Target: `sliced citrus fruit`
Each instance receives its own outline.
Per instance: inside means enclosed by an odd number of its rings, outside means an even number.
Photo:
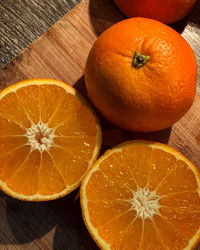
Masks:
[[[82,178],[88,168],[97,159],[101,144],[101,130],[99,122],[91,107],[87,102],[75,89],[60,81],[49,79],[31,79],[14,84],[0,92],[0,188],[9,195],[19,199],[32,201],[49,200],[55,199],[63,196],[70,192],[79,186]]]
[[[119,145],[108,151],[98,159],[88,171],[82,181],[80,193],[82,212],[85,223],[91,235],[99,246],[103,249],[154,249],[158,250],[169,249],[191,249],[196,244],[200,237],[200,174],[196,167],[187,159],[177,151],[166,145],[158,143],[146,141],[130,141]]]

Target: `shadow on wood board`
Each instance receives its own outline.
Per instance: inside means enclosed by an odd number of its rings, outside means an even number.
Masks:
[[[4,199],[5,208],[1,208],[1,214],[5,213],[5,218],[1,218],[1,226],[3,224],[6,229],[7,236],[3,236],[0,228],[0,245],[18,245],[22,247],[25,243],[33,242],[33,249],[38,246],[41,249],[50,249],[51,244],[53,249],[57,250],[68,249],[73,250],[78,249],[87,250],[98,249],[88,232],[84,224],[82,217],[79,199],[75,200],[77,193],[77,190],[63,198],[57,200],[45,202],[26,202],[17,200],[10,197],[1,192],[0,193],[0,199]]]
[[[200,27],[200,1],[198,0],[197,1],[192,10],[189,14],[187,18],[189,22],[195,26],[196,26]]]
[[[105,30],[113,24],[127,18],[117,7],[113,1],[114,0],[90,0],[89,3],[89,8],[90,18],[93,28],[97,35],[99,35]],[[175,23],[168,25],[171,27],[181,34],[184,30],[187,25],[188,24],[192,26],[200,26],[200,1],[197,1],[197,2],[192,9],[188,16],[187,16],[183,19]]]
[[[170,25],[170,27],[171,27],[177,31],[177,32],[181,34],[184,30],[186,26],[187,25],[191,26],[195,26],[200,27],[200,1],[197,1],[197,2],[193,7],[191,11],[186,17],[179,21]]]
[[[39,239],[50,231],[56,226],[57,222],[55,215],[51,211],[48,207],[48,204],[44,202],[37,203],[20,201],[12,198],[8,196],[2,192],[0,192],[0,200],[1,198],[0,207],[1,224],[0,231],[0,247],[2,250],[2,245],[5,246],[5,249],[9,249],[9,246],[15,246],[25,244],[32,241],[36,241],[32,244],[36,246],[37,238]],[[42,246],[42,242],[38,245]]]
[[[89,0],[89,10],[90,20],[93,27],[93,29],[97,35],[100,35],[102,32],[115,23],[116,23],[124,19],[125,19],[125,17],[117,8],[114,4],[112,0]]]
[[[74,200],[77,194],[77,191],[75,191],[69,195],[65,198],[59,199],[50,204],[51,209],[53,210],[62,222],[58,225],[57,223],[54,239],[53,249],[56,250],[68,249],[73,250],[79,249],[84,250],[97,250],[98,248],[87,230],[83,221],[81,211],[79,197],[76,201]]]

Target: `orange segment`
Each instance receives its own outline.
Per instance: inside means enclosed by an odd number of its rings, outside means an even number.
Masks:
[[[22,107],[24,107],[24,109],[28,116],[34,123],[38,123],[40,119],[40,107],[39,98],[40,100],[39,86],[35,85],[31,85],[33,86],[29,86],[22,88],[18,89],[16,92],[16,94],[20,102]]]
[[[93,121],[93,116],[91,112],[84,106],[81,106],[79,110],[78,111],[73,113],[74,114],[68,117],[67,117],[66,121],[60,124],[55,131],[55,134],[61,136],[77,136],[84,135],[95,136],[97,132],[97,129]],[[53,120],[55,117],[50,121],[49,125],[51,126],[53,121]]]
[[[0,137],[0,157],[4,155],[8,154],[13,151],[19,147],[24,146],[27,142],[27,138],[24,136],[7,136],[5,137]]]
[[[115,243],[116,237],[117,239],[120,238],[124,233],[124,232],[128,231],[129,227],[131,227],[135,220],[136,219],[134,211],[128,211],[121,214],[120,214],[109,221],[104,225],[98,229],[98,234],[99,232],[100,237],[105,238],[109,244],[111,244]]]
[[[154,190],[163,180],[167,176],[172,172],[175,166],[174,167],[176,160],[177,162],[176,157],[169,153],[163,151],[159,149],[153,149],[152,154],[152,164],[150,170],[149,182],[149,186],[150,190]]]
[[[165,248],[170,249],[184,249],[188,244],[189,243],[187,238],[184,238],[183,235],[180,234],[174,226],[173,224],[169,224],[166,220],[165,221],[162,217],[154,215],[154,221],[157,229],[162,240],[164,244]]]
[[[65,93],[63,97],[63,99],[59,104],[56,109],[55,112],[49,121],[49,126],[52,127],[56,127],[56,126],[64,121],[69,119],[74,113],[80,109],[81,105],[81,104],[77,97],[74,95],[70,93]]]
[[[76,156],[80,159],[84,159],[84,162],[89,162],[92,157],[93,153],[92,149],[95,147],[96,143],[96,138],[92,136],[89,136],[86,135],[82,136],[78,136],[70,137],[72,136],[60,137],[55,137],[54,142],[56,144],[62,148],[67,154],[69,151],[72,156]]]
[[[133,177],[137,185],[141,187],[145,187],[147,185],[148,181],[149,173],[149,169],[151,165],[151,161],[152,149],[149,147],[143,146],[141,143],[141,145],[134,146],[136,145],[132,145],[129,147],[122,149],[123,158],[127,164],[127,166],[130,170],[131,174]],[[138,148],[139,146],[139,150]]]
[[[47,88],[48,80],[45,85],[41,85],[40,88],[40,101],[41,119],[43,123],[45,123],[49,122],[50,118],[51,118],[58,108],[63,99],[66,94],[66,92],[61,86],[53,85],[48,85],[48,87]]]
[[[25,127],[30,127],[30,122],[28,119],[27,115],[24,110],[20,103],[20,102],[15,93],[11,91],[6,95],[2,97],[1,96],[0,109],[0,115],[7,119],[19,124]]]
[[[198,186],[198,184],[196,181],[196,177],[194,172],[192,171],[191,170],[185,162],[181,160],[178,160],[172,173],[167,176],[166,177],[162,182],[156,189],[157,189],[158,194],[166,194],[171,193],[184,191],[191,190],[197,190]]]
[[[30,196],[36,194],[38,187],[39,174],[40,158],[40,153],[37,151],[33,151],[26,157],[24,161],[19,167],[8,180],[6,183],[7,187],[13,191],[13,192],[18,193],[22,195]]]
[[[167,222],[170,224],[179,231],[179,232],[184,238],[189,239],[198,231],[200,223],[200,209],[194,211],[190,210],[173,208],[162,208],[161,207],[160,212]]]
[[[125,186],[131,188],[129,189],[135,190],[137,189],[137,185],[133,176],[131,173],[132,173],[131,169],[127,165],[127,161],[124,161],[122,153],[120,151],[113,154],[112,154],[103,161],[99,169],[103,171],[104,174],[113,184],[116,183],[120,184],[120,182],[122,186],[125,185]]]
[[[0,92],[0,125],[1,129],[0,134],[0,188],[6,193],[11,196],[22,200],[33,201],[43,201],[56,199],[62,197],[71,192],[78,187],[86,171],[96,159],[99,153],[101,145],[101,130],[99,122],[93,110],[84,98],[73,88],[63,82],[50,79],[30,79],[12,85]]]
[[[86,190],[88,200],[108,200],[129,199],[133,197],[132,192],[129,191],[124,185],[116,183],[111,180],[100,170],[98,170],[93,174],[88,182]]]
[[[71,151],[64,151],[62,147],[52,147],[49,151],[49,153],[51,156],[56,165],[56,169],[60,172],[67,186],[70,186],[75,184],[80,181],[80,180],[86,171],[88,167],[88,162],[82,159],[84,158],[77,156],[79,155],[68,153]]]
[[[16,169],[18,169],[22,164],[23,163],[30,152],[30,146],[24,146],[17,148],[8,154],[5,155],[0,157],[0,177],[1,181],[5,182],[6,181],[12,176]]]
[[[127,225],[125,229],[118,238],[116,237],[111,245],[111,249],[122,249],[126,250],[133,249],[138,249],[141,243],[142,235],[142,220],[138,218],[134,218],[131,222],[132,223],[126,223],[126,225]],[[132,214],[135,212],[131,211],[129,214],[132,212]],[[117,230],[117,227],[114,229]],[[127,222],[127,221],[128,220],[124,221]]]
[[[152,245],[156,250],[161,250],[165,249],[165,246],[164,246],[158,231],[157,230],[153,222],[149,219],[148,219],[144,221],[143,229],[143,233],[141,241],[140,248],[141,250],[152,249]]]
[[[110,200],[91,200],[89,201],[88,202],[88,206],[89,212],[92,216],[91,215],[92,220],[91,221],[92,225],[96,228],[102,227],[103,226],[115,218],[120,217],[125,213],[131,208],[131,204],[128,202],[117,200],[114,201]]]
[[[174,149],[166,145],[154,142],[144,141],[130,141],[121,144],[108,151],[99,158],[88,171],[82,181],[80,193],[82,213],[86,225],[90,233],[101,249],[139,249],[143,250],[150,249],[154,250],[173,249],[179,250],[184,249],[192,249],[196,244],[200,238],[200,195],[199,191],[200,183],[200,175],[198,169],[186,158]]]
[[[55,193],[59,193],[66,189],[66,185],[62,176],[62,175],[57,169],[54,162],[53,161],[47,152],[43,152],[42,156],[40,169],[39,176],[39,180],[38,193],[42,195],[51,195]]]
[[[187,210],[199,210],[200,212],[200,198],[198,192],[194,191],[187,191],[185,192],[181,192],[165,196],[159,200],[159,204],[163,206],[167,206],[171,208],[171,207],[175,208],[179,208]]]
[[[6,119],[0,115],[0,136],[16,135],[20,135],[24,133],[25,133],[25,129],[16,123],[11,121],[7,119]]]

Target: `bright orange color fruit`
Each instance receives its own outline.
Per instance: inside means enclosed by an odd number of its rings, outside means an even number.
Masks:
[[[63,82],[50,79],[36,79],[32,80],[26,80],[13,85],[0,92],[0,188],[9,195],[22,200],[33,201],[50,200],[62,197],[79,186],[82,178],[88,168],[97,159],[101,144],[101,131],[99,122],[92,109],[83,97],[73,88]]]
[[[101,249],[105,249],[148,250],[146,249],[167,250],[192,249],[196,244],[200,237],[200,174],[197,168],[186,158],[176,150],[166,145],[148,141],[130,141],[119,145],[108,151],[99,158],[89,170],[83,179],[80,192],[82,212],[85,223],[91,235],[94,239]]]
[[[191,106],[193,102],[196,90],[197,76],[197,66],[194,53],[189,45],[183,37],[175,31],[166,25],[154,20],[143,18],[131,18],[122,21],[112,26],[101,34],[93,46],[89,54],[86,65],[85,74],[85,81],[89,97],[102,114],[111,122],[122,128],[129,130],[146,132],[160,130],[169,127],[181,118],[188,110]]]
[[[161,0],[114,0],[114,1],[119,8],[126,16],[131,17],[137,17],[135,16],[150,18],[169,24],[177,21],[185,17],[191,10],[193,6],[197,0],[169,0],[165,1]]]

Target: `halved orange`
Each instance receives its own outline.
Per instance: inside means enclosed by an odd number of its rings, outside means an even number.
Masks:
[[[97,159],[101,144],[101,130],[99,122],[91,107],[83,97],[73,88],[63,82],[51,79],[30,79],[14,84],[0,92],[0,188],[9,195],[19,199],[31,201],[52,200],[63,196],[70,192],[78,187],[83,176],[88,168]]]
[[[93,166],[89,169],[82,182],[80,192],[82,212],[85,223],[91,235],[99,246],[103,249],[142,249],[163,250],[168,249],[172,250],[185,249],[192,249],[200,238],[200,174],[196,167],[180,153],[166,145],[158,143],[146,141],[130,141],[119,145],[108,151],[97,160]]]

